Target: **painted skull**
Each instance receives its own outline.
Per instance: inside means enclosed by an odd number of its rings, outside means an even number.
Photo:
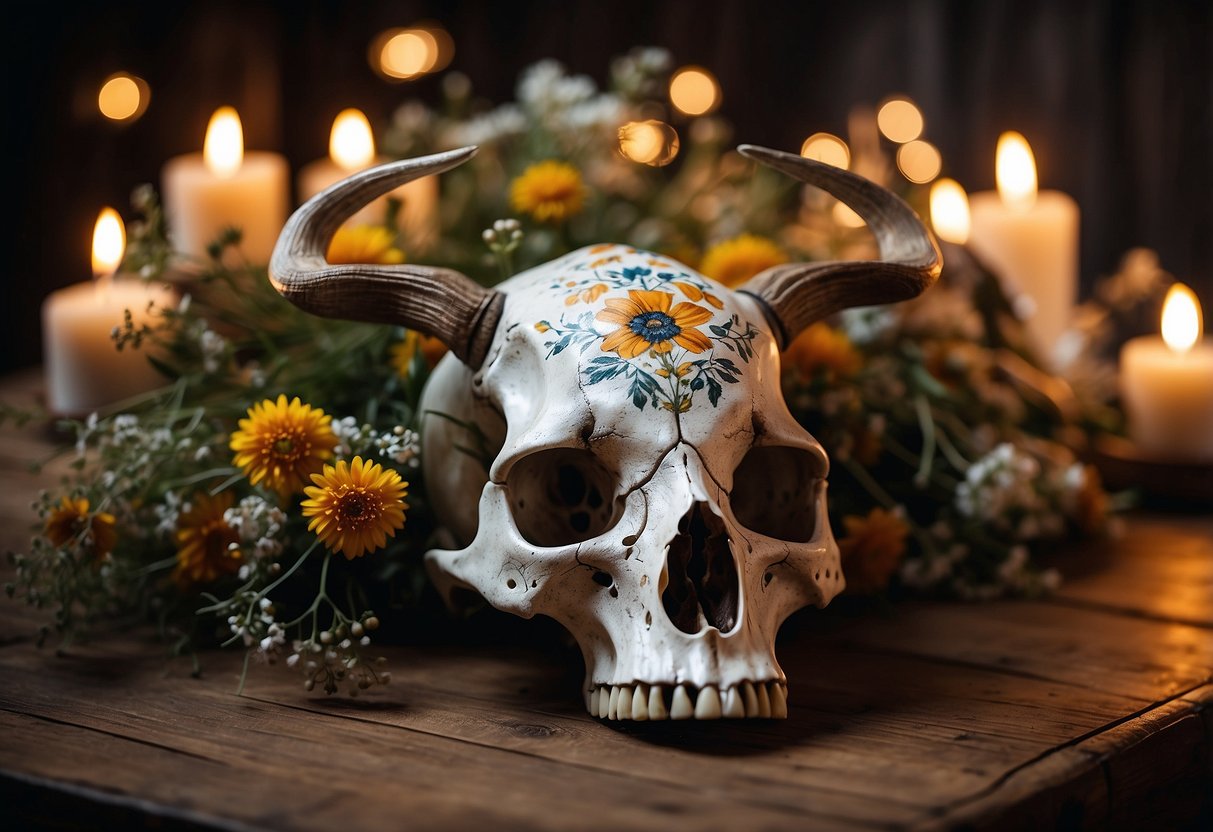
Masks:
[[[443,338],[453,351],[436,369],[423,397],[425,473],[428,493],[455,545],[426,555],[431,575],[449,602],[467,591],[519,616],[549,615],[573,633],[586,660],[585,703],[591,715],[634,720],[786,716],[786,679],[774,656],[775,635],[788,615],[806,605],[824,606],[845,586],[826,508],[827,455],[788,412],[780,390],[780,351],[805,325],[846,306],[903,299],[920,293],[939,273],[938,250],[912,211],[892,194],[850,173],[775,151],[743,146],[742,152],[833,193],[856,208],[877,235],[882,261],[786,265],[758,275],[738,290],[725,287],[666,257],[622,245],[593,245],[516,276],[490,291],[456,273],[428,267],[328,266],[322,253],[337,224],[367,200],[411,178],[449,168],[472,155],[470,149],[384,166],[341,183],[302,207],[285,229],[271,264],[271,278],[289,299],[319,314],[407,324]]]

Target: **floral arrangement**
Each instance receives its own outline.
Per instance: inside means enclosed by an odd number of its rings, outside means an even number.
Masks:
[[[301,672],[306,688],[355,693],[391,678],[371,647],[377,628],[437,611],[419,564],[439,531],[427,503],[419,463],[418,400],[430,369],[445,348],[415,332],[311,318],[278,297],[262,265],[242,262],[237,229],[216,241],[206,262],[186,263],[173,251],[157,197],[145,186],[133,199],[140,214],[124,269],[178,284],[181,301],[150,325],[118,327],[115,348],[143,350],[167,378],[162,390],[67,426],[74,434],[72,474],[61,492],[39,496],[37,533],[28,552],[13,556],[18,574],[8,593],[55,612],[54,625],[67,642],[92,622],[153,619],[175,652],[195,656],[194,647],[218,641]],[[1041,565],[1054,543],[1108,532],[1110,500],[1065,439],[1116,419],[1099,384],[1075,385],[1077,408],[1059,409],[1030,382],[1042,374],[995,279],[957,250],[940,285],[919,300],[894,307],[856,310],[807,330],[785,353],[785,394],[794,414],[825,446],[831,458],[831,517],[843,554],[849,593],[881,596],[916,590],[976,599],[1049,590],[1060,575]],[[675,126],[660,96],[671,65],[666,52],[644,48],[615,60],[609,92],[547,60],[524,72],[515,102],[490,109],[476,100],[466,77],[448,73],[440,110],[409,102],[394,117],[384,145],[399,157],[476,143],[482,150],[472,162],[444,176],[437,234],[397,226],[344,228],[331,243],[329,261],[397,263],[407,260],[452,265],[488,284],[583,245],[613,240],[656,252],[730,285],[786,260],[865,256],[867,232],[836,222],[832,198],[796,188],[731,153],[728,123],[709,116]],[[853,135],[851,165],[922,205],[923,190],[888,173],[887,147]],[[640,128],[655,130],[661,147],[639,160],[626,146]],[[578,334],[546,320],[554,351]],[[715,333],[745,350],[745,331]],[[622,327],[616,334],[621,357],[634,347]]]

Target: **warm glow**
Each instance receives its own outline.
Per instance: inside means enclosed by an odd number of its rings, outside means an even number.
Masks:
[[[893,98],[886,101],[877,111],[877,125],[881,133],[893,142],[902,143],[912,141],[920,136],[924,128],[923,116],[917,106],[910,100],[903,98]]]
[[[938,237],[948,242],[960,245],[967,243],[970,231],[970,214],[967,194],[961,185],[953,179],[945,178],[936,181],[932,186],[930,194],[930,209],[931,223]]]
[[[1026,211],[1032,208],[1036,200],[1037,188],[1037,177],[1033,153],[1025,138],[1017,132],[1011,131],[1002,134],[998,141],[996,153],[996,179],[998,192],[1005,206],[1020,211]]]
[[[939,174],[942,167],[942,160],[940,152],[930,143],[920,139],[905,143],[898,150],[896,157],[898,169],[907,180],[917,184],[923,184],[933,181]]]
[[[850,151],[844,140],[830,133],[819,132],[812,135],[803,143],[800,154],[803,157],[835,166],[844,169],[848,168],[850,161]]]
[[[633,161],[653,166],[663,166],[670,163],[676,156],[680,147],[678,133],[669,125],[656,119],[640,122],[629,122],[618,129],[620,152],[627,158]]]
[[[221,178],[227,178],[235,174],[242,166],[244,150],[242,126],[235,108],[224,106],[215,111],[208,126],[204,143],[203,155],[206,166],[215,175]]]
[[[454,55],[454,44],[450,36],[441,26],[426,24],[403,29],[393,29],[382,32],[371,44],[370,57],[372,66],[383,75],[392,80],[409,80],[444,68]]]
[[[720,90],[717,80],[708,70],[698,67],[686,67],[677,71],[670,80],[669,93],[671,104],[681,112],[690,116],[701,116],[713,111],[719,106],[721,99]]]
[[[330,134],[329,151],[331,159],[341,168],[351,172],[366,168],[373,162],[375,155],[374,140],[370,124],[364,113],[357,109],[350,108],[342,111],[335,119]]]
[[[124,72],[120,72],[110,76],[103,84],[98,95],[98,107],[103,116],[114,121],[131,121],[139,117],[146,109],[150,96],[150,89],[142,79]]]
[[[1164,302],[1161,320],[1162,336],[1169,348],[1180,353],[1187,353],[1202,337],[1202,318],[1200,305],[1198,299],[1189,287],[1181,283],[1176,283],[1169,289]]]
[[[92,246],[92,270],[96,278],[107,278],[115,272],[123,259],[125,247],[125,229],[121,217],[113,208],[104,207],[95,222]]]
[[[863,218],[851,208],[842,202],[837,202],[834,207],[832,213],[834,220],[837,224],[847,228],[859,228],[865,226],[866,224]]]

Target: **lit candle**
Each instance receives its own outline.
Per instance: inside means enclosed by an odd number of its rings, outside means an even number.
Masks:
[[[287,215],[289,199],[289,173],[287,161],[281,154],[244,150],[242,129],[238,114],[231,107],[221,107],[210,119],[202,154],[187,154],[169,160],[162,172],[163,197],[173,243],[178,251],[196,257],[205,257],[207,246],[216,240],[224,229],[234,227],[242,231],[241,253],[253,263],[267,263]]]
[[[372,130],[366,116],[358,109],[346,109],[336,116],[330,134],[329,157],[308,164],[300,172],[297,184],[301,200],[306,200],[333,184],[357,172],[389,160],[376,156]],[[427,246],[435,239],[437,232],[438,181],[435,175],[408,182],[388,195],[401,201],[400,225],[410,246]],[[359,210],[346,225],[377,225],[385,222],[387,201],[386,196]]]
[[[969,238],[971,227],[971,218],[968,197],[962,186],[957,182],[949,178],[943,178],[936,181],[932,186],[929,199],[931,222],[936,234],[941,240],[963,246]]]
[[[1159,458],[1178,461],[1213,460],[1213,345],[1202,341],[1201,311],[1198,300],[1188,287],[1177,283],[1168,292],[1162,313],[1161,335],[1134,338],[1124,345],[1121,354],[1121,389],[1128,417],[1131,437],[1144,452]]]
[[[1038,191],[1034,157],[1025,139],[1017,133],[1004,133],[999,140],[996,156],[997,192],[977,192],[970,197],[971,225],[970,247],[1004,282],[1005,289],[1013,296],[1032,342],[1046,361],[1052,361],[1057,342],[1069,325],[1077,293],[1078,271],[1079,207],[1071,197],[1057,190]]]
[[[108,207],[100,213],[93,233],[93,281],[76,284],[50,294],[42,306],[45,372],[48,410],[59,416],[82,416],[163,384],[165,380],[147,360],[146,347],[117,349],[112,337],[115,327],[122,326],[127,310],[136,329],[149,322],[154,311],[175,304],[175,295],[166,287],[114,276],[124,254],[125,234],[120,216]]]

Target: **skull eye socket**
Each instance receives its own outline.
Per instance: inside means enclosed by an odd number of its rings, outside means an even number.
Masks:
[[[507,477],[507,487],[514,520],[520,534],[530,543],[544,547],[564,546],[579,543],[600,536],[611,528],[616,520],[615,504],[616,478],[589,450],[560,448],[540,451],[529,455],[514,464]]]
[[[826,468],[824,458],[803,448],[772,446],[751,448],[735,471],[730,504],[736,520],[745,527],[766,536],[786,541],[809,542],[816,532],[818,496],[823,485]]]

